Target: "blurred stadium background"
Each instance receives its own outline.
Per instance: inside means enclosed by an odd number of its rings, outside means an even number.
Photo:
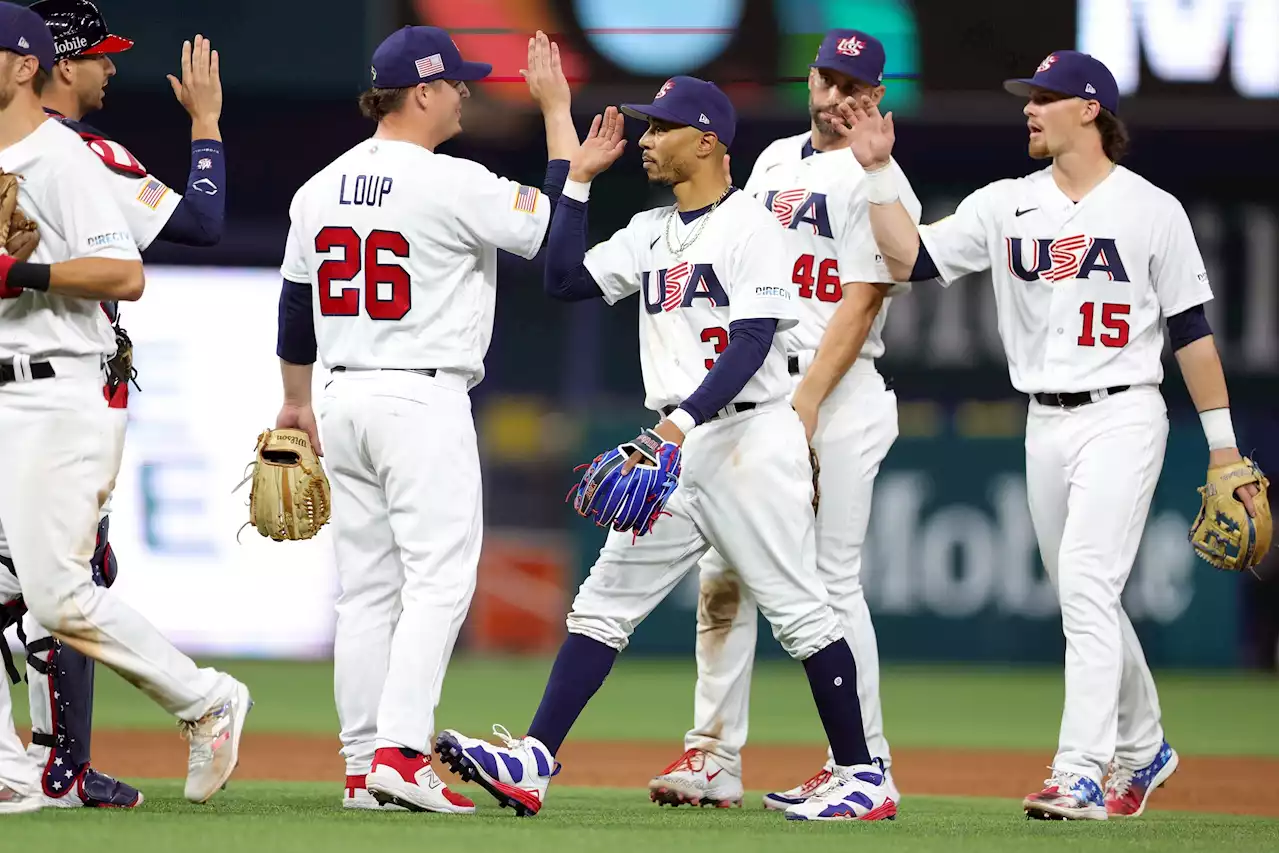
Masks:
[[[234,493],[259,431],[273,421],[280,399],[274,350],[278,275],[291,195],[307,177],[374,129],[355,107],[374,45],[402,23],[431,23],[451,29],[464,54],[494,63],[496,80],[473,87],[461,137],[441,148],[528,183],[539,183],[546,162],[541,122],[519,77],[528,34],[541,27],[564,45],[580,132],[606,104],[647,99],[668,75],[687,73],[724,83],[741,113],[732,169],[740,186],[767,142],[806,129],[804,74],[824,29],[852,25],[882,37],[890,54],[887,104],[898,114],[898,156],[923,202],[926,222],[948,214],[965,194],[990,180],[1030,172],[1020,102],[1000,90],[1003,78],[1028,74],[1050,50],[1073,47],[1097,54],[1117,72],[1135,145],[1125,164],[1179,197],[1190,214],[1217,296],[1208,309],[1228,373],[1240,446],[1277,477],[1277,3],[1272,0],[1063,0],[1031,6],[1012,0],[335,0],[227,0],[215,5],[99,0],[112,31],[137,40],[109,84],[105,111],[86,117],[126,145],[154,174],[180,187],[189,164],[189,124],[163,76],[177,70],[182,40],[202,32],[220,53],[226,100],[222,122],[228,162],[228,231],[219,247],[151,247],[147,298],[124,308],[123,321],[135,340],[141,392],[132,397],[130,438],[115,501],[111,537],[123,567],[117,588],[184,648],[199,655],[324,659],[330,654],[335,586],[327,533],[308,543],[274,544],[239,528],[247,519],[247,489]],[[1062,644],[1056,608],[1036,552],[1022,478],[1024,401],[1009,387],[989,283],[976,279],[948,289],[920,286],[890,307],[883,372],[899,396],[902,433],[878,481],[865,573],[885,661],[1061,662]],[[603,536],[562,504],[575,465],[644,424],[634,311],[552,303],[540,292],[541,265],[505,256],[488,375],[473,397],[483,454],[487,532],[478,592],[461,642],[469,652],[546,655],[562,637],[564,613]],[[1219,575],[1193,557],[1186,541],[1206,463],[1205,440],[1171,357],[1165,385],[1172,425],[1167,463],[1126,600],[1153,666],[1275,670],[1277,591],[1275,549],[1258,577]],[[603,239],[642,207],[666,202],[666,193],[645,186],[634,144],[593,193],[592,237]],[[696,586],[687,584],[640,628],[628,655],[687,656],[693,647]],[[235,609],[216,608],[192,589],[216,589]],[[768,631],[761,632],[761,654],[781,656]]]

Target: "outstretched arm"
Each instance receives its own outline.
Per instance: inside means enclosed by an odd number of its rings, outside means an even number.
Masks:
[[[192,42],[184,42],[181,61],[181,79],[167,75],[175,95],[192,119],[191,165],[185,192],[159,234],[159,239],[184,245],[211,246],[219,242],[223,234],[225,217],[226,171],[219,122],[223,98],[220,80],[218,52],[212,49],[209,40],[197,34]]]

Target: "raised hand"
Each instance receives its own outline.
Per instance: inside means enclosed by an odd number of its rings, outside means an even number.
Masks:
[[[167,75],[175,96],[191,117],[194,125],[202,125],[205,130],[212,128],[215,134],[222,107],[223,97],[219,71],[219,58],[217,50],[211,50],[210,41],[198,33],[192,41],[183,41],[181,68],[181,81],[173,75]]]
[[[624,117],[616,107],[610,106],[605,110],[604,114],[595,116],[587,136],[570,160],[569,179],[581,182],[589,182],[612,165],[621,156],[626,144],[624,133]]]
[[[895,138],[892,112],[882,116],[876,104],[867,96],[856,99],[850,96],[835,106],[833,126],[838,134],[850,143],[850,148],[858,162],[866,169],[878,168],[889,163]]]
[[[521,69],[521,74],[525,79],[532,97],[544,112],[560,109],[568,109],[571,102],[571,91],[563,71],[558,45],[551,42],[540,29],[529,41],[528,48],[527,69]]]

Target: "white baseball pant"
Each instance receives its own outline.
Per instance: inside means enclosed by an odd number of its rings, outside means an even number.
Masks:
[[[339,583],[334,654],[335,695],[348,776],[369,773],[376,748],[405,747],[430,755],[436,709],[447,667],[474,591],[482,541],[482,490],[478,450],[466,380],[461,374],[438,370],[434,377],[407,370],[335,371],[322,400],[320,423],[325,465],[331,480],[333,538]]]
[[[93,585],[89,566],[103,503],[114,485],[123,449],[117,424],[102,394],[101,366],[96,359],[52,358],[57,377],[0,384],[0,499],[0,514],[28,613],[58,639],[110,667],[179,719],[195,721],[223,699],[232,679],[210,668],[199,668],[139,614],[109,590]]]
[[[1029,403],[1025,445],[1029,507],[1042,558],[1059,600],[1066,643],[1064,708],[1054,768],[1092,778],[1100,785],[1112,757],[1132,767],[1146,766],[1156,756],[1163,739],[1156,688],[1130,620],[1121,607],[1121,595],[1133,565],[1162,466],[1169,429],[1166,406],[1157,387],[1141,386],[1072,409]]]
[[[898,433],[896,394],[887,389],[872,360],[859,358],[822,404],[813,443],[820,465],[820,503],[815,525],[817,570],[855,657],[864,728],[870,754],[891,765],[890,750],[885,736],[880,696],[877,640],[860,578],[862,552],[869,521],[874,480]],[[742,585],[733,564],[713,549],[701,560],[696,645],[697,675],[693,728],[685,735],[685,748],[707,750],[732,774],[742,776],[740,752],[747,739],[750,684],[757,639],[756,601]]]
[[[588,578],[581,585],[567,619],[568,630],[622,651],[634,630],[713,546],[729,557],[772,627],[774,635],[792,658],[802,661],[844,636],[815,567],[811,471],[803,428],[796,413],[782,400],[707,422],[691,432],[684,444],[680,482],[666,508],[670,515],[659,519],[648,534],[639,537],[611,531]]]

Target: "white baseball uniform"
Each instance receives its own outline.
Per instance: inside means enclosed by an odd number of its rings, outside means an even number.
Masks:
[[[140,162],[122,144],[106,139],[86,140],[87,148],[98,156],[107,168],[102,171],[105,186],[126,223],[128,232],[139,251],[146,249],[161,231],[182,197],[147,172]],[[47,668],[42,670],[28,664],[26,670],[29,703],[33,732],[52,733],[54,729],[52,692]],[[126,406],[128,391],[125,387],[107,407],[116,443],[122,451],[128,416]],[[23,616],[23,632],[28,646],[34,646],[52,634],[29,612]],[[15,577],[11,586],[0,576],[0,604],[19,596]],[[28,748],[29,754],[40,764],[45,763],[50,748],[33,743]],[[4,533],[0,525],[0,557],[12,558]],[[109,515],[114,492],[112,488],[103,504],[100,515]],[[52,659],[53,651],[42,652],[46,660]]]
[[[1187,215],[1178,200],[1124,167],[1118,166],[1077,204],[1056,186],[1051,166],[1023,178],[997,181],[968,196],[951,216],[920,229],[922,242],[947,284],[965,273],[991,269],[1000,331],[1014,388],[1030,395],[1026,439],[1028,499],[1041,555],[1059,598],[1066,641],[1064,711],[1054,768],[1093,778],[1099,785],[1111,759],[1139,768],[1154,759],[1163,739],[1156,688],[1120,597],[1132,567],[1163,460],[1168,430],[1166,407],[1158,387],[1162,379],[1163,319],[1210,300],[1212,293]],[[1091,401],[1075,407],[1043,405],[1033,395],[1086,392]]]
[[[72,647],[116,670],[179,719],[196,720],[229,691],[231,679],[212,669],[200,669],[117,596],[93,584],[88,566],[103,501],[112,488],[122,449],[102,391],[102,364],[115,350],[115,337],[98,302],[42,292],[7,289],[0,297],[0,363],[12,367],[18,379],[0,385],[0,515],[29,613]],[[31,260],[40,264],[85,257],[139,260],[138,251],[108,187],[101,164],[74,132],[49,118],[23,139],[0,152],[0,169],[22,175],[18,204],[40,227],[41,240]],[[5,736],[1,767],[36,769],[30,759],[7,755],[12,740]],[[56,372],[52,378],[33,378],[46,363]],[[0,728],[12,729],[12,720],[0,722]]]
[[[864,728],[871,755],[892,763],[882,718],[876,636],[860,580],[862,549],[869,521],[874,479],[898,432],[896,398],[874,366],[874,359],[885,353],[881,335],[892,294],[906,292],[911,285],[899,282],[891,289],[870,329],[858,359],[820,407],[818,425],[812,442],[820,461],[820,502],[816,523],[817,569],[855,657]],[[781,336],[794,368],[792,391],[812,362],[825,329],[841,303],[843,282],[894,283],[877,252],[867,217],[867,199],[862,187],[863,170],[848,148],[827,152],[813,152],[808,132],[775,141],[757,159],[745,190],[785,227],[785,253],[797,288],[799,324]],[[710,751],[729,772],[741,776],[740,751],[747,738],[750,682],[757,635],[756,603],[740,583],[732,565],[713,549],[701,562],[696,650],[698,667],[694,726],[685,736],[685,748]],[[903,203],[918,223],[921,208],[903,172],[893,163]]]
[[[611,530],[567,617],[568,629],[621,651],[634,629],[713,546],[729,559],[773,626],[775,636],[792,657],[803,660],[843,637],[815,567],[812,475],[803,427],[786,400],[790,389],[783,339],[777,334],[762,366],[729,405],[690,432],[683,443],[681,479],[662,516],[644,537]],[[774,317],[783,331],[796,324],[796,297],[783,230],[762,206],[744,193],[734,192],[714,209],[685,224],[673,206],[640,212],[626,227],[588,252],[584,264],[610,305],[638,292],[640,353],[647,408],[663,414],[694,393],[728,342],[731,321]]]
[[[549,223],[550,201],[539,191],[499,177],[477,163],[436,153],[407,142],[371,138],[349,149],[300,188],[290,205],[291,226],[282,269],[284,279],[314,287],[313,314],[319,361],[334,372],[318,409],[326,466],[333,488],[333,538],[340,585],[334,654],[336,695],[347,775],[367,775],[377,747],[406,747],[430,755],[436,708],[446,668],[475,587],[482,536],[481,472],[468,391],[481,381],[493,326],[498,248],[528,259],[537,254]]]

